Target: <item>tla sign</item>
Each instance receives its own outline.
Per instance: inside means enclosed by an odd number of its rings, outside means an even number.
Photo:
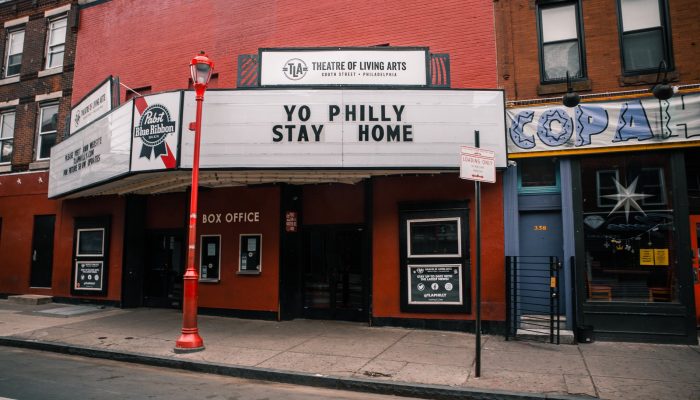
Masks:
[[[401,47],[399,48],[324,48],[302,49],[260,49],[259,58],[259,72],[260,86],[403,86],[422,87],[427,86],[429,77],[428,48],[415,48]]]

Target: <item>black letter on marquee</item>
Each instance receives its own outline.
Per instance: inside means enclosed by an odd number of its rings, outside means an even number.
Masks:
[[[281,132],[282,126],[283,125],[275,125],[272,130],[274,135],[273,140],[274,142],[278,142],[282,140],[283,138],[283,133]]]
[[[336,105],[330,105],[329,108],[329,121],[333,121],[334,116],[338,116],[340,113],[340,107]]]
[[[284,105],[284,108],[287,114],[287,120],[291,122],[292,120],[292,114],[296,107],[295,105],[290,106]],[[292,108],[289,108],[290,107]]]

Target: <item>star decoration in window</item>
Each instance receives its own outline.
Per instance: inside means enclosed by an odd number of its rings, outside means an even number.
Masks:
[[[617,203],[609,214],[610,215],[622,207],[624,207],[625,211],[626,221],[629,222],[629,216],[630,208],[633,208],[645,215],[645,213],[637,201],[652,196],[647,194],[637,193],[635,192],[638,179],[637,176],[628,187],[625,187],[613,178],[615,184],[617,189],[617,194],[608,195],[604,195],[601,197],[612,199],[617,201]]]

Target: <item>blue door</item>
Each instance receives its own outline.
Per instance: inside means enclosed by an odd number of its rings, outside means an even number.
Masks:
[[[530,309],[538,310],[542,313],[549,313],[549,293],[542,290],[543,282],[549,282],[549,270],[548,257],[555,256],[561,262],[563,257],[562,219],[560,211],[536,211],[532,212],[521,212],[519,223],[519,251],[522,265],[521,276],[519,277],[520,289],[541,297],[527,300],[533,305]],[[563,282],[564,272],[560,269],[560,310],[564,315],[567,296]]]

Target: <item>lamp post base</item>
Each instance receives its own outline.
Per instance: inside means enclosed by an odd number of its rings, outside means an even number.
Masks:
[[[205,349],[202,339],[197,332],[192,333],[182,333],[180,337],[176,342],[176,345],[174,349],[174,353],[188,353],[197,352]]]

